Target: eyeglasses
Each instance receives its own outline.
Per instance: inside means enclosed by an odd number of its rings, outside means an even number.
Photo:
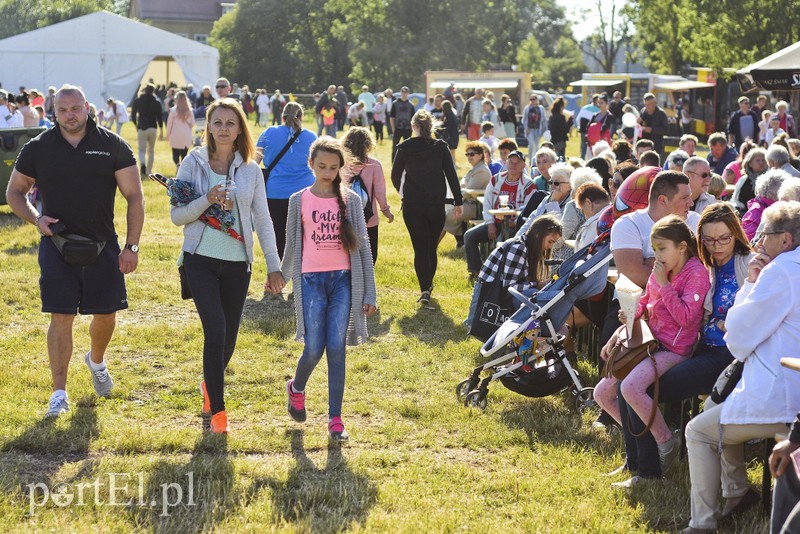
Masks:
[[[562,184],[566,184],[570,182],[566,182],[552,181],[552,180],[547,183],[551,186],[558,186]]]
[[[760,239],[764,239],[766,236],[771,235],[782,234],[787,232],[783,230],[779,231],[768,231],[765,229],[761,234]]]
[[[468,157],[470,157],[480,155],[479,153],[475,152],[465,152],[465,156]]]
[[[217,85],[214,87],[218,89],[223,88],[227,88],[230,86],[226,85]]]
[[[693,171],[686,171],[684,172],[689,173],[697,175],[704,179],[707,178],[711,177],[712,175],[711,173],[707,172],[701,174]]]
[[[724,246],[729,245],[733,238],[734,237],[730,234],[718,238],[714,239],[716,238],[704,237],[702,240],[703,244],[708,247],[712,247],[717,245]]]

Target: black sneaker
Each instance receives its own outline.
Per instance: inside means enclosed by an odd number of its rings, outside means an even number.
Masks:
[[[426,305],[430,303],[430,297],[431,299],[430,291],[422,291],[420,296],[417,301],[419,303]]]

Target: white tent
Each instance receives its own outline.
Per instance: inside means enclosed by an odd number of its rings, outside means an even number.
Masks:
[[[187,82],[199,88],[206,84],[212,84],[218,76],[218,51],[212,47],[105,11],[101,11],[0,40],[0,83],[13,90],[20,86],[46,91],[47,87],[52,85],[58,87],[65,83],[81,86],[89,101],[104,107],[105,100],[110,97],[128,102],[134,95],[145,71],[152,60],[158,57],[172,57],[182,70]]]

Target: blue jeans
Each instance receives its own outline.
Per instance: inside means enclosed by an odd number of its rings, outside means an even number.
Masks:
[[[540,141],[541,135],[538,130],[529,130],[526,136],[528,143],[528,153],[529,157],[535,154],[538,149]]]
[[[294,381],[294,388],[299,391],[303,391],[312,372],[319,362],[324,351],[327,356],[328,367],[329,417],[340,417],[344,391],[346,335],[350,317],[351,299],[351,274],[349,270],[308,273],[302,274],[302,301],[305,330],[304,338],[305,346],[297,366]]]
[[[472,273],[476,273],[480,271],[483,263],[480,256],[480,245],[481,243],[490,241],[488,234],[488,224],[485,222],[467,230],[464,234],[464,247],[468,272]]]
[[[700,344],[692,357],[676,365],[660,377],[659,403],[679,402],[701,394],[709,394],[717,378],[734,358],[726,346],[712,346]],[[637,438],[631,433],[640,433],[645,425],[628,405],[620,392],[619,402],[626,452],[626,463],[631,470],[638,470],[640,476],[646,478],[658,478],[662,475],[657,444],[650,431]],[[653,395],[652,386],[648,390],[649,395]]]
[[[325,126],[325,134],[328,136],[335,138],[336,137],[337,129],[335,121],[333,124]]]

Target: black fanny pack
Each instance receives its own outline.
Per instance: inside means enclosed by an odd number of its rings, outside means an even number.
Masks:
[[[75,234],[54,234],[51,239],[67,264],[73,266],[86,267],[92,265],[104,248],[106,243],[105,241],[97,241]]]

